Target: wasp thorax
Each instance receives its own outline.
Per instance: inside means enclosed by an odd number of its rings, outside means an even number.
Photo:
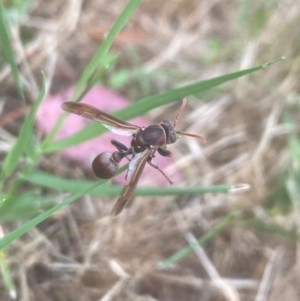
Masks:
[[[144,146],[156,145],[158,146],[162,145],[166,143],[166,137],[164,129],[159,125],[150,125],[141,131],[137,134],[136,139],[138,145],[143,147]]]
[[[110,178],[115,174],[119,167],[118,163],[114,160],[113,155],[112,153],[108,152],[104,152],[95,157],[95,158],[92,163],[92,168],[96,176],[102,179],[106,179]]]

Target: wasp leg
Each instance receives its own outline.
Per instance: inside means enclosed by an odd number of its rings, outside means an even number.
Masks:
[[[148,161],[148,164],[159,171],[160,171],[161,174],[166,178],[168,182],[172,185],[173,183],[167,175],[155,164],[150,160],[152,159],[151,157]]]

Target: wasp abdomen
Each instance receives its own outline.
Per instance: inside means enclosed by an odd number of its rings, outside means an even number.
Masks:
[[[108,179],[112,177],[116,172],[117,171],[119,166],[117,162],[114,160],[113,155],[111,152],[104,152],[95,157],[95,158],[92,163],[92,167],[94,174],[98,177],[102,179]]]

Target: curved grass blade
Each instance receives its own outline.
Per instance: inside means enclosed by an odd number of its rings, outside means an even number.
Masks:
[[[72,99],[74,100],[79,96],[80,92],[89,81],[95,71],[98,67],[100,62],[106,54],[110,48],[113,42],[116,37],[126,24],[133,13],[141,1],[142,0],[130,0],[129,2],[117,19],[111,28],[106,37],[85,69],[76,86]]]
[[[7,221],[16,221],[27,220],[48,209],[53,206],[56,202],[58,195],[47,195],[45,196],[41,195],[39,191],[35,190],[31,190],[16,196],[17,197],[13,197],[8,201],[4,203],[0,210],[0,222]]]
[[[96,187],[102,183],[97,183],[87,189],[68,198],[59,204],[58,204],[54,206],[50,209],[44,212],[31,220],[8,234],[0,240],[0,249],[4,248],[7,245],[24,234],[31,229],[37,225],[51,215],[63,207],[69,204],[85,194],[90,190],[94,189]]]
[[[8,24],[2,4],[0,2],[0,39],[1,43],[0,45],[3,52],[11,68],[13,77],[19,94],[23,101],[25,100],[24,94],[19,75],[19,73],[15,59],[13,49],[12,50],[9,34],[7,28],[8,28]]]
[[[142,0],[130,0],[129,2],[117,19],[113,25],[102,43],[85,69],[79,80],[71,97],[70,101],[78,101],[81,96],[86,90],[85,88],[90,87],[90,88],[97,83],[104,72],[107,68],[103,66],[103,62],[107,61],[107,53],[116,37],[126,24],[133,13],[141,1]],[[47,136],[42,144],[42,148],[49,146],[49,144],[53,139],[61,126],[66,115],[64,117],[60,118],[49,134]],[[109,62],[104,63],[108,67],[111,62],[111,58],[109,58]]]
[[[39,215],[23,225],[11,232],[1,239],[0,240],[0,250],[2,249],[10,243],[21,236],[34,227],[51,215],[65,206],[71,203],[79,198],[84,195],[88,193],[97,187],[103,184],[108,181],[106,178],[105,180],[101,180],[91,185],[84,190],[79,192],[68,198]],[[116,174],[117,175],[127,169],[128,163],[120,168]]]
[[[0,251],[0,269],[3,281],[3,283],[9,295],[11,300],[16,300],[17,295],[16,290],[14,283],[14,282],[10,268],[9,263],[7,259],[6,253],[4,251]]]
[[[15,22],[20,22],[24,16],[24,15],[28,14],[28,12],[32,4],[33,0],[13,0],[15,1],[10,1],[10,5],[6,8],[6,13],[7,17]]]
[[[95,182],[91,181],[85,181],[71,180],[65,179],[39,171],[34,171],[21,178],[22,180],[38,185],[57,190],[66,192],[77,193],[88,188]],[[200,186],[188,187],[137,187],[135,194],[137,196],[159,196],[182,195],[190,195],[210,193],[226,193],[230,191],[233,187],[232,185],[218,185],[214,186],[210,186],[204,187]],[[122,189],[122,186],[112,185],[105,184],[88,192],[88,194],[95,196],[104,196],[115,197],[119,195]]]
[[[163,269],[165,269],[176,263],[191,253],[196,246],[203,245],[209,241],[218,234],[225,229],[228,225],[234,218],[236,216],[237,212],[238,211],[234,210],[230,212],[218,223],[218,224],[199,239],[193,244],[178,251],[166,259],[159,262],[158,264],[158,268]]]
[[[40,104],[44,97],[46,89],[45,82],[45,78],[43,73],[43,81],[41,90],[37,98],[32,107],[30,112],[27,116],[19,134],[18,138],[15,144],[6,157],[4,161],[1,176],[2,179],[9,177],[15,169],[18,163],[20,158],[25,150],[32,134],[33,126],[35,118],[36,113]]]
[[[275,222],[273,223],[268,224],[255,218],[254,218],[247,220],[243,221],[246,226],[250,228],[250,227],[258,231],[267,233],[273,235],[285,238],[285,239],[289,239],[293,241],[300,241],[300,236],[297,230],[298,229],[294,229],[288,230],[276,224]]]
[[[141,115],[153,109],[193,94],[199,93],[222,84],[229,81],[254,72],[267,67],[283,59],[282,57],[278,59],[253,68],[232,73],[211,79],[194,83],[183,87],[176,88],[158,95],[151,96],[129,105],[125,108],[114,113],[112,115],[123,120],[127,120]],[[95,137],[105,132],[106,130],[101,124],[93,123],[84,128],[84,129],[69,137],[58,141],[54,141],[51,145],[47,145],[42,151],[46,153],[52,152],[76,145]]]

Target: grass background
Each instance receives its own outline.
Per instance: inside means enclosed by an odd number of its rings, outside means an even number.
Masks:
[[[68,1],[62,4],[58,1],[27,0],[23,1],[6,1],[1,8],[0,21],[1,49],[0,70],[2,112],[0,122],[1,188],[1,251],[0,265],[3,277],[0,288],[1,301],[19,297],[24,300],[275,300],[286,298],[298,301],[298,259],[299,163],[300,144],[298,134],[299,84],[299,4],[295,1],[280,2],[276,1],[175,1],[163,4],[159,1]],[[170,188],[139,188],[135,200],[125,214],[113,219],[108,214],[120,190],[104,181],[88,181],[84,172],[61,160],[59,150],[79,143],[103,132],[95,122],[71,137],[57,142],[52,140],[64,117],[47,137],[42,137],[34,126],[35,114],[39,104],[47,94],[60,91],[71,83],[77,83],[72,100],[80,100],[92,86],[99,83],[117,91],[133,101],[128,107],[114,114],[125,120],[145,113],[155,122],[173,117],[179,105],[172,102],[188,97],[188,105],[180,121],[180,129],[201,134],[208,140],[204,146],[191,139],[181,139],[171,149],[176,160],[175,166],[183,176],[183,181]],[[250,190],[245,191],[241,182],[251,186]]]

